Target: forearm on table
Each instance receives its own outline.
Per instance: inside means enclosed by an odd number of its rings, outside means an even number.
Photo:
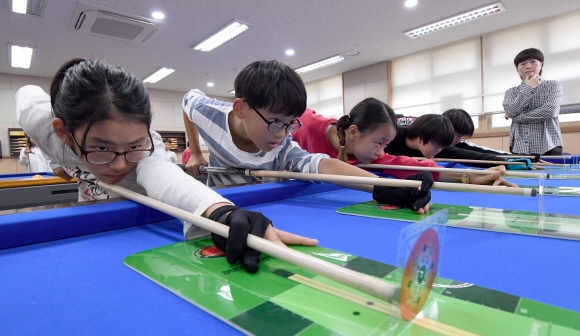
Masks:
[[[323,174],[364,177],[377,178],[377,176],[369,172],[336,159],[327,159],[329,158],[320,160],[318,167],[318,173]],[[351,184],[347,183],[331,183],[333,184],[344,187],[353,189],[372,193],[373,191],[374,185]]]

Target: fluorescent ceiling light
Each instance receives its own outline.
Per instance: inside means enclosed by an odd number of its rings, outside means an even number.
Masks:
[[[142,82],[147,83],[155,83],[169,75],[175,71],[174,69],[165,68],[161,68],[154,73],[148,77]]]
[[[208,82],[207,85],[209,87],[213,87],[214,85],[214,83],[212,82]]]
[[[8,0],[8,9],[15,13],[22,14],[34,15],[35,16],[42,17],[46,6],[46,0]]]
[[[164,13],[156,11],[152,13],[152,17],[155,19],[161,20],[165,18],[165,17]]]
[[[234,21],[229,24],[193,47],[193,49],[208,52],[218,47],[232,39],[251,28],[249,25],[240,22]]]
[[[27,0],[12,0],[12,11],[16,13],[25,14],[26,14],[27,4]]]
[[[295,70],[298,73],[304,73],[319,69],[328,66],[344,61],[345,57],[339,55],[308,65]]]
[[[232,90],[228,92],[231,94],[235,94],[235,90]]]
[[[418,0],[407,0],[404,4],[405,6],[409,8],[412,7],[416,6],[418,2],[416,1]]]
[[[411,38],[416,38],[437,31],[451,27],[477,19],[501,12],[505,12],[505,8],[500,2],[499,2],[473,10],[442,20],[408,31],[404,32],[404,34]]]
[[[26,69],[30,68],[32,54],[33,50],[32,48],[16,46],[11,46],[11,63],[12,67],[19,68],[26,68]]]
[[[295,54],[295,51],[291,49],[287,49],[285,53],[290,56]]]

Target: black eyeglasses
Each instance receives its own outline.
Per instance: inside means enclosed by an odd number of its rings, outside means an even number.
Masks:
[[[105,151],[87,151],[83,149],[71,133],[70,133],[73,140],[80,150],[81,154],[85,156],[87,161],[92,164],[107,164],[114,161],[118,155],[122,155],[127,162],[138,162],[146,153],[150,153],[146,156],[150,156],[154,151],[153,141],[150,132],[148,132],[149,140],[151,141],[152,147],[151,149],[145,149],[131,150],[123,152]]]
[[[269,121],[260,114],[253,106],[248,103],[248,106],[254,110],[268,125],[268,129],[269,131],[274,133],[279,131],[285,127],[287,133],[291,133],[299,129],[302,125],[299,119],[298,118],[290,123],[284,123],[276,118],[274,121]]]

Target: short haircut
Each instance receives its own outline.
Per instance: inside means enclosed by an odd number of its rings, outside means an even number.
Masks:
[[[273,60],[271,61],[257,61],[250,64],[243,69],[237,76],[234,83],[235,97],[240,98],[246,101],[253,107],[267,109],[273,113],[280,113],[285,116],[299,117],[303,114],[306,108],[307,95],[303,81],[300,77],[292,68],[278,61]]]
[[[163,143],[171,143],[170,139],[166,138],[163,138]]]
[[[473,121],[471,117],[465,110],[461,109],[452,109],[445,111],[442,115],[450,120],[454,129],[455,133],[459,134],[463,136],[469,137],[473,136],[474,130],[474,126]]]
[[[543,69],[544,57],[543,53],[539,50],[535,48],[530,48],[524,50],[517,54],[515,58],[514,59],[514,64],[517,70],[519,63],[523,62],[527,60],[534,59],[539,61],[542,62],[542,67]],[[541,76],[542,70],[542,68],[539,73]]]
[[[453,126],[448,118],[442,116],[437,114],[427,114],[417,118],[413,123],[406,127],[407,131],[407,137],[411,139],[420,138],[425,143],[430,141],[437,145],[444,147],[448,146],[453,142],[454,134]]]

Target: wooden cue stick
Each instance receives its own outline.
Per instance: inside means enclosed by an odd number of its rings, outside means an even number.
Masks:
[[[534,159],[535,157],[536,156],[526,155],[496,155],[496,156],[504,158],[525,158]],[[541,160],[542,158],[547,159],[571,159],[572,157],[571,155],[553,156],[547,155],[545,156],[540,156]]]
[[[0,180],[0,189],[7,188],[24,187],[31,186],[48,185],[57,184],[76,183],[77,181],[74,177],[71,181],[67,181],[59,177],[55,176],[56,177],[36,178],[18,179],[4,180]]]
[[[254,170],[248,169],[222,168],[201,166],[200,169],[203,173],[238,174],[249,176],[262,177],[292,179],[315,181],[319,181],[331,183],[377,185],[395,187],[407,187],[416,188],[421,185],[421,181],[364,177],[323,174],[300,173],[281,171]],[[536,189],[485,186],[479,185],[438,182],[434,182],[432,189],[438,190],[451,191],[474,192],[483,193],[536,197]]]
[[[400,170],[423,171],[439,172],[476,174],[485,175],[491,175],[497,173],[497,171],[488,170],[466,169],[461,169],[438,167],[407,166],[395,165],[369,164],[357,164],[356,166],[361,168],[376,169],[380,169],[382,170],[387,169]],[[538,173],[515,172],[507,171],[501,175],[504,176],[518,176],[535,178],[539,178],[544,174]]]
[[[247,246],[266,254],[285,261],[314,273],[322,276],[385,301],[389,302],[393,301],[395,292],[398,292],[399,288],[375,278],[356,272],[277,244],[256,236],[248,234]],[[228,238],[229,227],[225,225],[191,213],[187,211],[171,206],[138,193],[129,190],[125,188],[97,181],[97,186],[115,193],[134,201],[148,206],[183,220],[185,220],[201,228],[224,237]]]
[[[470,163],[492,164],[503,165],[527,165],[523,162],[510,162],[504,161],[482,160],[460,159],[433,158],[432,161],[439,162],[447,162]],[[551,164],[536,163],[532,163],[531,166],[547,166],[566,167],[570,167],[570,164],[557,164],[549,163]],[[415,159],[420,161],[427,160],[427,158],[421,157],[412,157]]]
[[[310,278],[305,277],[298,274],[292,274],[288,279],[309,287],[326,293],[343,299],[386,315],[392,315],[397,314],[397,317],[401,317],[397,308],[393,305],[380,302],[372,302],[373,304],[369,305],[369,299],[358,294],[347,291]],[[477,336],[477,335],[468,331],[430,319],[426,317],[422,317],[411,321],[411,323],[441,334],[449,336]]]

